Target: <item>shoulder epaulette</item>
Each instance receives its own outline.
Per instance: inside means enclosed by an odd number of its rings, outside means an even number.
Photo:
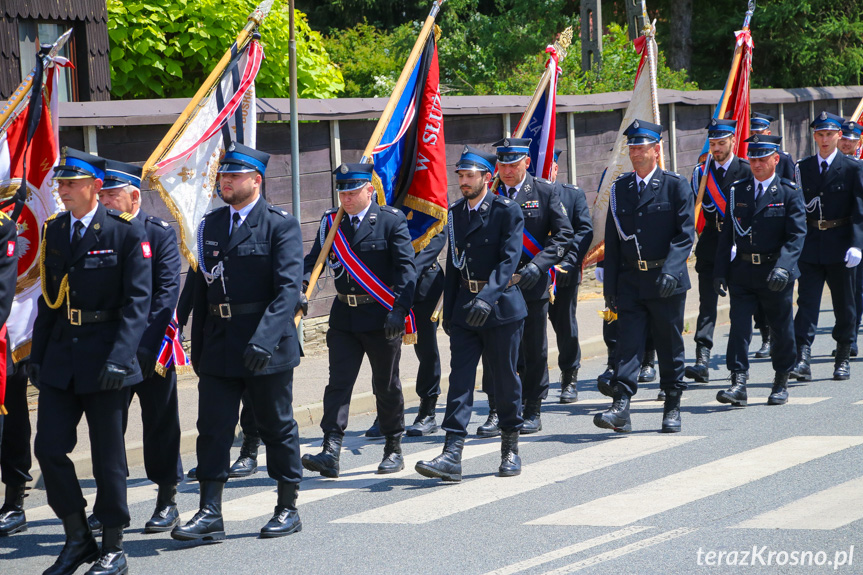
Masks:
[[[380,210],[382,214],[383,213],[399,216],[397,215],[404,215],[402,211],[396,208],[386,205],[388,206],[380,206]]]
[[[733,182],[732,183],[731,185],[734,186],[742,184],[748,181],[749,180],[748,176],[747,178],[743,178]]]
[[[465,200],[463,197],[456,200],[449,205],[448,209],[452,209],[457,206],[462,204]]]
[[[580,189],[576,185],[568,183],[565,183],[561,185],[565,188],[574,189],[572,190],[576,190]]]
[[[168,228],[169,224],[165,221],[155,216],[151,215],[147,217],[147,221],[160,226],[164,228]]]
[[[56,212],[52,214],[45,220],[46,223],[51,221],[55,219],[58,215],[60,215],[65,212]]]
[[[118,214],[119,218],[127,222],[131,222],[134,218],[135,217],[131,214],[127,212],[122,212]]]
[[[206,218],[211,216],[223,210],[228,210],[230,206],[221,206],[216,208],[215,208],[205,213],[204,218]]]
[[[542,183],[548,184],[552,184],[554,183],[545,178],[535,178],[535,181],[538,181]]]
[[[337,213],[339,208],[337,207],[331,207],[325,211],[325,215]]]
[[[664,174],[670,176],[674,177],[678,179],[682,179],[684,177],[679,174],[679,173],[671,171],[665,170],[663,170]]]
[[[744,158],[738,158],[741,163],[745,163],[746,165],[750,165],[750,163],[748,159]]]
[[[267,206],[270,212],[274,213],[283,217],[287,217],[289,214],[288,212],[280,208],[270,205]]]
[[[494,195],[493,201],[497,201],[501,202],[506,206],[520,206],[515,201],[505,196],[501,195]]]
[[[781,183],[788,186],[795,188],[797,187],[797,182],[793,180],[786,178],[780,178]]]

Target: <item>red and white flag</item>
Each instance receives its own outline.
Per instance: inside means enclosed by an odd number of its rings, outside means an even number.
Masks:
[[[58,114],[59,102],[58,93],[59,67],[72,67],[64,58],[55,57],[49,64],[42,93],[41,117],[28,147],[27,142],[27,114],[30,98],[26,97],[12,114],[0,138],[0,200],[7,200],[24,185],[27,191],[26,201],[17,220],[18,240],[15,248],[18,256],[18,277],[16,293],[7,323],[9,344],[12,348],[12,357],[15,362],[29,356],[33,325],[36,314],[36,302],[41,292],[38,260],[41,225],[48,217],[63,209],[53,181],[53,169],[59,158]],[[9,214],[13,211],[14,205],[5,209]]]

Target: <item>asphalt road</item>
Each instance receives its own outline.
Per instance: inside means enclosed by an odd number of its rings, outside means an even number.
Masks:
[[[414,473],[414,462],[438,454],[444,434],[404,439],[406,471],[386,477],[373,474],[382,453],[382,443],[361,437],[372,416],[353,418],[342,455],[342,477],[333,481],[309,476],[302,484],[299,504],[304,531],[285,538],[263,541],[256,536],[275,506],[275,486],[263,471],[247,479],[230,481],[225,491],[226,542],[199,546],[175,541],[167,535],[144,535],[141,528],[153,509],[155,487],[145,479],[142,467],[130,469],[129,494],[133,525],[125,533],[131,573],[221,574],[226,573],[378,574],[485,573],[541,574],[796,573],[863,573],[863,364],[854,362],[851,381],[832,382],[831,313],[824,314],[814,349],[814,382],[791,387],[788,406],[766,406],[773,372],[767,359],[752,361],[748,408],[733,408],[715,403],[715,392],[728,386],[723,357],[728,325],[717,328],[717,349],[709,384],[690,387],[683,400],[683,433],[660,435],[661,404],[655,401],[657,383],[644,387],[633,401],[633,433],[621,436],[593,427],[591,416],[609,404],[596,390],[594,378],[604,368],[602,359],[587,360],[580,371],[580,403],[559,406],[556,383],[543,408],[543,432],[522,438],[523,474],[516,478],[498,478],[499,440],[481,440],[472,436],[465,446],[462,483],[445,485]],[[51,564],[63,545],[62,527],[46,504],[44,491],[34,489],[26,500],[30,531],[0,540],[0,573],[40,573]],[[197,483],[181,484],[179,504],[185,520],[198,508]],[[309,428],[302,432],[303,451],[317,452],[321,431]],[[471,429],[484,420],[487,406],[479,393]],[[85,481],[86,494],[95,492],[92,480]],[[692,340],[687,336],[688,357],[693,357]]]

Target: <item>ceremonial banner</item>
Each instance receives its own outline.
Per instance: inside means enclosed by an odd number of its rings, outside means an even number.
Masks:
[[[179,225],[180,233],[180,249],[192,266],[197,270],[196,237],[198,225],[214,201],[219,202],[216,183],[219,164],[227,147],[233,140],[255,148],[256,136],[256,104],[254,82],[264,56],[262,48],[256,40],[252,40],[239,53],[235,53],[220,77],[170,143],[153,163],[149,181],[152,188],[158,191]]]
[[[633,41],[636,50],[641,57],[636,74],[632,97],[620,126],[608,165],[603,174],[592,210],[593,240],[584,261],[585,266],[594,264],[604,259],[604,234],[611,187],[615,180],[623,174],[633,170],[628,152],[627,139],[623,132],[635,119],[654,119],[654,92],[651,76],[648,72],[647,58],[657,55],[657,47],[653,35],[644,35]]]
[[[549,178],[554,160],[554,153],[556,134],[556,97],[557,79],[561,72],[558,62],[558,52],[554,46],[548,46],[546,51],[550,55],[545,67],[552,69],[547,88],[543,93],[523,131],[523,137],[531,138],[530,153],[531,162],[528,170],[534,177]],[[516,130],[525,120],[524,115],[520,120]]]
[[[39,113],[29,114],[30,97],[24,98],[10,115],[0,136],[0,201],[10,200],[22,186],[26,189],[26,200],[17,219],[18,238],[15,249],[18,257],[18,277],[16,291],[7,325],[9,343],[15,363],[29,356],[33,325],[36,314],[36,303],[41,292],[38,259],[41,226],[48,217],[63,209],[53,181],[53,169],[59,158],[58,114],[59,102],[58,93],[59,67],[72,67],[66,59],[51,55],[47,57],[47,72],[40,99],[36,102],[40,107]],[[43,79],[40,74],[38,78],[34,77],[31,87],[40,87]],[[15,208],[14,203],[4,210],[11,215]],[[28,144],[28,119],[36,125],[29,125],[31,137]]]
[[[748,145],[745,141],[749,136],[750,114],[750,79],[752,64],[753,41],[748,26],[742,30],[735,32],[736,42],[735,56],[732,63],[732,68],[723,91],[722,96],[714,111],[713,117],[719,119],[736,120],[736,143],[734,153],[741,158],[747,158],[747,151]],[[709,140],[706,139],[700,157],[699,161],[704,161],[709,151]]]
[[[373,181],[379,203],[400,207],[406,215],[414,249],[417,253],[446,225],[448,204],[445,147],[441,101],[439,89],[439,70],[435,34],[429,34],[423,53],[411,73],[378,145],[371,151],[374,165]]]

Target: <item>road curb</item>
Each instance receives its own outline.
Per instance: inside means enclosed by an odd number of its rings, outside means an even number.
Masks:
[[[318,425],[323,415],[323,401],[294,408],[294,415],[300,430]],[[371,392],[363,392],[352,396],[349,412],[349,416],[363,415],[376,411],[375,395]],[[601,336],[595,336],[581,342],[582,359],[587,359],[607,354],[605,343]],[[92,462],[89,452],[71,458],[76,469],[79,479],[92,478]],[[143,464],[143,442],[136,442],[127,446],[127,463],[130,468]],[[181,432],[181,454],[194,453],[198,434],[195,428]],[[419,405],[419,400],[416,396],[416,384],[411,381],[403,381],[403,391],[405,398],[405,408]],[[726,304],[717,308],[717,324],[728,322],[730,306]],[[38,467],[30,471],[34,487],[43,487],[42,475]],[[558,351],[556,347],[550,347],[548,353],[548,362],[552,369],[556,369]],[[697,318],[697,312],[684,317],[684,323],[694,324]],[[442,396],[445,397],[448,387],[448,380],[445,376],[441,382]],[[477,371],[477,390],[481,381],[482,365],[480,364]]]

